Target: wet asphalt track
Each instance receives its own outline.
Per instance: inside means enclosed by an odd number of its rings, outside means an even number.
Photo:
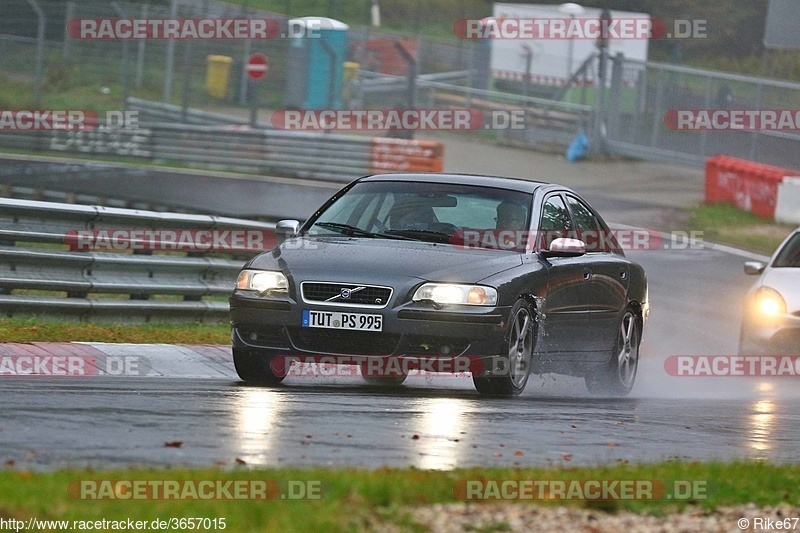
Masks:
[[[159,370],[152,377],[0,378],[0,461],[14,461],[17,468],[50,469],[68,465],[103,467],[142,465],[235,465],[237,458],[251,465],[411,466],[438,469],[475,465],[565,465],[655,461],[676,457],[693,460],[747,458],[792,462],[800,455],[800,378],[673,378],[664,371],[664,360],[671,355],[735,355],[743,295],[752,279],[741,274],[742,258],[717,250],[673,250],[629,253],[646,267],[651,285],[652,314],[644,338],[639,379],[632,395],[624,400],[588,397],[581,379],[533,375],[523,396],[512,399],[488,399],[477,396],[469,377],[413,376],[400,390],[388,391],[364,386],[359,377],[292,377],[276,388],[251,387],[238,382],[231,364],[218,354],[211,360],[187,350],[176,359],[165,347],[120,347],[127,356],[140,353]],[[182,447],[165,447],[164,442],[182,441]]]

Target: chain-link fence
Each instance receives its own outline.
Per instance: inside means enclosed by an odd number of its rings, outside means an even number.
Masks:
[[[750,130],[746,119],[738,129],[732,121],[717,121],[721,128],[703,126],[701,119],[721,110],[727,118],[734,111],[751,112],[767,110],[786,111],[793,115],[795,110],[800,109],[800,84],[657,63],[634,61],[619,57],[614,59],[614,71],[606,115],[608,128],[608,147],[611,152],[647,159],[653,158],[701,163],[708,157],[722,154],[767,164],[800,169],[800,132],[789,129],[770,128]],[[683,129],[669,119],[680,111],[691,112],[692,124]]]
[[[598,56],[570,58],[576,72],[571,82],[538,73],[539,51],[520,42],[509,61],[516,71],[498,70],[492,63],[492,41],[423,38],[378,31],[365,25],[349,28],[344,53],[332,56],[337,64],[347,62],[343,84],[314,88],[330,92],[327,102],[352,108],[471,108],[480,110],[488,120],[483,129],[459,134],[539,146],[546,142],[564,149],[581,130],[587,133],[595,150],[631,156],[699,164],[708,156],[724,154],[781,166],[800,168],[797,131],[681,131],[669,127],[664,118],[671,110],[714,109],[799,109],[800,84],[610,57],[601,77]],[[291,51],[296,42],[286,36],[288,17],[215,1],[165,0],[157,2],[6,0],[0,22],[0,109],[55,108],[88,109],[98,111],[123,109],[127,96],[182,106],[182,121],[191,122],[189,109],[200,108],[247,121],[254,100],[265,110],[296,106],[298,87],[295,75],[303,58]],[[84,40],[71,38],[66,28],[70,20],[92,18],[269,18],[280,24],[280,35],[274,39],[228,40]],[[259,82],[249,81],[244,69],[247,58],[255,52],[268,56],[269,73]],[[521,128],[510,128],[494,119],[516,113],[524,115]],[[418,26],[426,23],[417,1]]]

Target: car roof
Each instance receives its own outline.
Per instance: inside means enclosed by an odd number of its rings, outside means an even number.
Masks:
[[[456,184],[491,187],[513,190],[523,192],[532,193],[541,188],[556,187],[565,190],[572,190],[567,187],[539,181],[528,180],[516,178],[486,175],[450,173],[391,173],[387,174],[377,174],[364,177],[357,181],[363,182],[384,181],[399,181]]]

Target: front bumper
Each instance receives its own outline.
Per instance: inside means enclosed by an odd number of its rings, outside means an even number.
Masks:
[[[265,299],[244,291],[236,291],[230,300],[233,347],[247,348],[267,355],[298,356],[323,355],[338,357],[342,360],[352,360],[352,356],[370,358],[404,357],[445,359],[463,356],[488,356],[500,354],[510,307],[489,307],[447,306],[441,309],[435,309],[429,305],[413,302],[377,309],[353,308],[337,306],[334,310],[329,306],[297,302],[288,297]],[[302,313],[304,309],[356,313],[379,314],[384,318],[382,332],[356,331],[302,327]]]
[[[795,314],[770,317],[747,317],[743,326],[743,340],[748,348],[752,351],[758,351],[758,353],[788,355],[800,355],[800,315]]]

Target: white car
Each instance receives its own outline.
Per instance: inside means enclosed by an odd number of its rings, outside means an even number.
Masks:
[[[745,263],[744,268],[745,274],[761,276],[747,295],[740,335],[739,350],[740,355],[800,355],[800,228],[797,228],[779,247],[768,263],[754,262]]]

